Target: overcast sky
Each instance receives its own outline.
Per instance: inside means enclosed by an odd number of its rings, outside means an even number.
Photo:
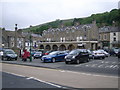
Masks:
[[[0,8],[3,7],[0,10],[2,17],[0,15],[0,19],[3,19],[1,20],[0,21],[0,27],[4,27],[8,30],[14,30],[15,23],[16,24],[18,24],[18,28],[20,29],[29,27],[31,25],[33,26],[41,24],[52,21],[54,21],[57,19],[64,20],[62,19],[80,18],[89,16],[92,14],[101,13],[112,10],[113,9],[118,9],[118,3],[120,0],[1,0],[0,4]]]

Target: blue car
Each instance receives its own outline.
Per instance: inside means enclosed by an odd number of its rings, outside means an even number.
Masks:
[[[48,54],[49,55],[42,56],[41,60],[43,61],[41,62],[51,62],[64,61],[64,58],[67,54],[62,51],[54,51]]]

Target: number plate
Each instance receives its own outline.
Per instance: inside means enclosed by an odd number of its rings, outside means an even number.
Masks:
[[[66,61],[72,61],[70,59],[66,59]]]

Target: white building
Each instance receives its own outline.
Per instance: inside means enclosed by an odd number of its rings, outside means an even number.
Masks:
[[[116,27],[117,28],[113,28],[115,29],[111,31],[110,34],[110,48],[115,47],[120,47],[120,28]]]

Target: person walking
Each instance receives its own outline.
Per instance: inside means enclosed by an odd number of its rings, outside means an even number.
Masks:
[[[26,62],[28,60],[26,59],[30,57],[30,53],[26,51],[28,50],[24,49],[23,52],[24,52],[22,56],[22,61]]]

